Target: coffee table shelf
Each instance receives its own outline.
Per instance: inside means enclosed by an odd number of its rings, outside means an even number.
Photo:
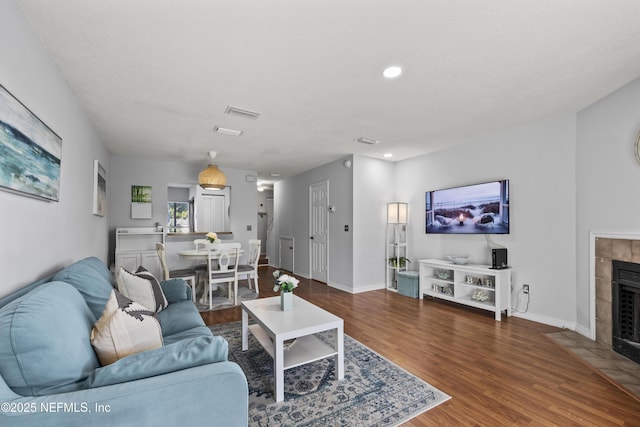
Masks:
[[[291,348],[283,351],[284,356],[283,369],[285,370],[315,361],[327,358],[338,354],[336,350],[322,341],[314,335],[309,335],[297,338],[294,344]],[[259,324],[249,325],[248,329],[272,358],[274,357],[275,345],[273,341]]]

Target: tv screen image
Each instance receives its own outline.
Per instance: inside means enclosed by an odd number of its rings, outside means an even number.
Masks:
[[[426,210],[426,233],[451,234],[509,234],[509,180],[504,180],[471,185],[431,191],[426,192],[425,206]]]

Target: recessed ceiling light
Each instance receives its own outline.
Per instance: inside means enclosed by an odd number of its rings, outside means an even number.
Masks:
[[[271,173],[270,176],[274,177],[278,177],[281,175],[278,173]]]
[[[386,153],[383,155],[386,159],[387,158],[393,157],[393,154],[391,153]]]
[[[239,130],[215,126],[213,129],[215,132],[234,136],[238,136],[242,135],[243,131]]]
[[[390,79],[396,78],[402,74],[402,68],[398,66],[391,66],[384,69],[383,74],[384,77]]]

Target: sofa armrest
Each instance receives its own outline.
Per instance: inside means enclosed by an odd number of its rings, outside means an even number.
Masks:
[[[83,427],[89,425],[139,426],[144,425],[207,425],[213,422],[217,425],[246,427],[248,423],[248,390],[246,378],[238,365],[232,362],[218,362],[135,381],[73,392],[37,397],[20,397],[0,402],[12,407],[16,411],[0,411],[0,425],[9,425],[17,427],[37,426],[42,427]]]
[[[7,384],[3,377],[0,374],[0,404],[20,398],[21,396],[12,391],[10,387]],[[0,414],[2,414],[3,410],[0,410]]]
[[[190,301],[192,300],[192,290],[186,283],[183,279],[175,278],[176,279],[171,279],[160,282],[160,285],[165,296],[169,304],[176,302],[185,301],[185,300]]]

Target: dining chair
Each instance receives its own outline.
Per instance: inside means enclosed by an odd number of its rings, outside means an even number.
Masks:
[[[208,285],[209,307],[212,310],[212,290],[220,283],[227,283],[229,298],[233,295],[234,305],[237,305],[238,283],[238,273],[239,253],[241,246],[239,243],[221,243],[209,247],[208,262]]]
[[[253,278],[256,295],[259,295],[258,276],[258,264],[260,256],[261,244],[261,240],[257,239],[251,239],[249,242],[249,255],[247,264],[242,264],[238,266],[238,271],[239,277],[246,278],[248,282],[248,288],[251,289],[251,280]]]
[[[201,283],[203,284],[202,288],[206,290],[200,301],[206,303],[206,299],[208,294],[206,291],[207,287],[207,277],[208,265],[205,257],[204,262],[199,262],[200,260],[197,261],[194,267],[196,274],[196,279],[199,284]],[[206,239],[195,239],[193,242],[196,250],[205,251],[213,244]]]
[[[196,239],[193,241],[196,250],[205,250],[213,243],[211,243],[206,239]]]
[[[175,278],[180,278],[188,282],[192,290],[192,299],[195,303],[196,299],[196,270],[187,268],[183,269],[169,270],[166,260],[165,252],[166,252],[164,243],[156,243],[156,248],[160,262],[163,274],[163,280],[167,280]]]

